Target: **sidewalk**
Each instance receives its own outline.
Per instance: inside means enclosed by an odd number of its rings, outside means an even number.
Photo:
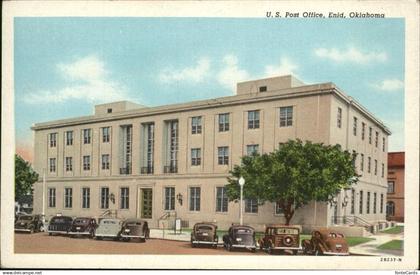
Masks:
[[[351,247],[349,249],[352,254],[364,255],[375,256],[402,256],[404,252],[401,250],[388,250],[378,249],[377,247],[392,240],[403,240],[404,234],[402,233],[398,234],[394,234],[378,233],[369,237],[376,239],[362,244]]]
[[[184,232],[175,234],[173,229],[164,229],[166,230],[160,229],[150,229],[150,238],[160,239],[173,240],[181,241],[190,242],[191,237],[191,233],[189,232]]]

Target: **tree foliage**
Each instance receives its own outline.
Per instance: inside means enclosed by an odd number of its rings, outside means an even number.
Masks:
[[[325,145],[321,143],[303,142],[299,140],[291,140],[281,145],[279,149],[267,154],[248,156],[243,156],[241,165],[235,165],[230,177],[228,177],[227,194],[230,200],[239,199],[240,188],[237,179],[242,176],[245,180],[244,191],[244,197],[257,199],[261,202],[277,202],[284,212],[287,225],[290,221],[296,210],[311,201],[330,202],[343,188],[347,188],[358,182],[358,178],[353,163],[355,156],[341,149],[340,145]]]
[[[37,181],[39,176],[32,168],[29,162],[25,161],[22,157],[16,154],[15,157],[15,201],[17,201],[25,195],[32,194],[33,190],[32,188],[33,184]]]

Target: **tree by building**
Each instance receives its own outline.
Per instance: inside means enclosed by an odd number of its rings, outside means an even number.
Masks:
[[[279,149],[267,154],[247,156],[243,156],[241,165],[236,165],[228,178],[227,193],[230,200],[239,199],[240,189],[237,179],[242,176],[246,182],[244,186],[244,198],[257,199],[260,203],[269,202],[278,203],[283,212],[288,225],[296,210],[312,201],[329,202],[344,188],[348,188],[353,184],[357,183],[358,177],[354,165],[355,156],[347,151],[343,151],[340,145],[325,145],[321,143],[303,142],[299,140],[291,140],[281,145]]]
[[[15,157],[15,201],[20,201],[24,196],[28,194],[32,194],[33,190],[32,185],[37,181],[39,176],[32,168],[29,162],[25,161],[22,157],[16,154]]]

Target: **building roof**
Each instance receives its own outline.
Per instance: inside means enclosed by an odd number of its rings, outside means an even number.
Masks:
[[[405,165],[405,152],[392,152],[388,153],[388,167],[404,167]]]

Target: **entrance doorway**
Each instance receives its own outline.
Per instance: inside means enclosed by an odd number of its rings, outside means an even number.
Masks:
[[[141,218],[150,219],[152,218],[152,213],[153,197],[152,188],[143,188],[145,189],[141,189],[141,197],[142,201],[141,206]]]

